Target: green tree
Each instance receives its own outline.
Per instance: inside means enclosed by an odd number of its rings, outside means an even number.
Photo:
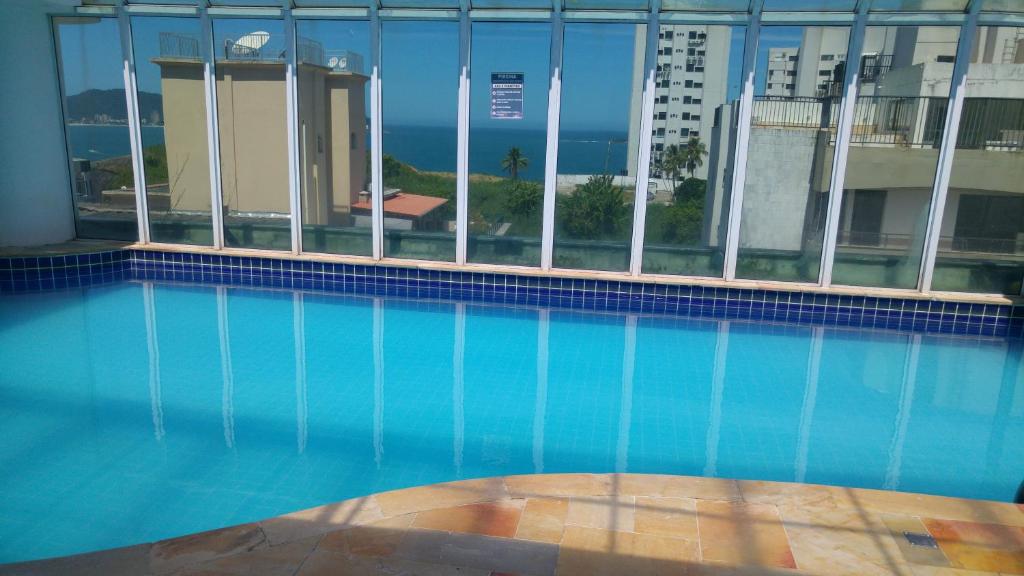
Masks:
[[[578,185],[572,194],[561,197],[558,211],[563,229],[571,238],[586,239],[596,239],[613,237],[623,229],[625,220],[629,216],[630,211],[624,200],[623,188],[615,185],[612,175],[594,175],[584,184]]]
[[[673,202],[677,204],[688,202],[699,202],[701,207],[703,207],[706,189],[706,180],[691,177],[686,179],[677,186],[673,192]]]
[[[703,157],[708,154],[706,147],[698,137],[691,137],[688,141],[686,147],[681,150],[681,165],[692,179],[696,170],[703,165]]]
[[[519,171],[528,167],[529,160],[523,155],[518,147],[511,147],[502,161],[502,167],[504,171],[508,172],[513,180],[517,180]]]
[[[524,219],[534,215],[538,210],[543,198],[543,188],[537,183],[515,180],[511,180],[505,186],[506,190],[505,201],[507,210],[515,216]]]
[[[382,160],[382,174],[385,179],[395,178],[402,174],[402,170],[405,166],[391,155],[384,154]]]
[[[678,177],[684,170],[685,160],[682,148],[676,144],[672,144],[667,147],[662,154],[659,164],[663,173],[669,176],[672,183],[672,190],[676,190]]]

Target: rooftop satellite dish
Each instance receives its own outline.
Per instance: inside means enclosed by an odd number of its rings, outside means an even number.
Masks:
[[[337,56],[333,56],[329,59],[328,63],[328,67],[332,69],[336,68],[339,64],[339,60]]]
[[[270,33],[265,31],[257,31],[245,35],[239,38],[232,46],[232,52],[236,54],[246,54],[257,51],[266,45],[270,38]]]

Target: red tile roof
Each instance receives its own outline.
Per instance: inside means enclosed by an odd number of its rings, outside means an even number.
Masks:
[[[417,218],[425,215],[447,202],[444,198],[405,193],[400,192],[385,198],[383,204],[385,215],[396,215]],[[370,201],[362,201],[352,205],[353,209],[370,211],[372,207]]]

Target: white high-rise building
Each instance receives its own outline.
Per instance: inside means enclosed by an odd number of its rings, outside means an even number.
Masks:
[[[657,161],[670,145],[686,145],[690,138],[698,138],[707,146],[716,110],[727,100],[731,28],[726,26],[689,25],[661,26],[657,54],[655,104],[652,121],[652,161],[655,167],[650,174],[652,178],[663,177],[656,168]],[[631,129],[629,144],[629,174],[635,174],[639,131]],[[638,33],[634,54],[635,68],[643,70],[645,37]],[[634,85],[632,122],[638,121],[643,86]],[[707,161],[693,173],[698,178],[707,178]]]

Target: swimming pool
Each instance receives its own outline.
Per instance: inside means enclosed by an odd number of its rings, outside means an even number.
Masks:
[[[129,281],[62,291],[0,295],[0,475],[5,491],[0,503],[0,563],[143,542],[244,522],[372,492],[463,478],[542,472],[647,472],[809,482],[1009,500],[1020,482],[1024,450],[1024,380],[1022,340],[764,322],[276,290]]]

